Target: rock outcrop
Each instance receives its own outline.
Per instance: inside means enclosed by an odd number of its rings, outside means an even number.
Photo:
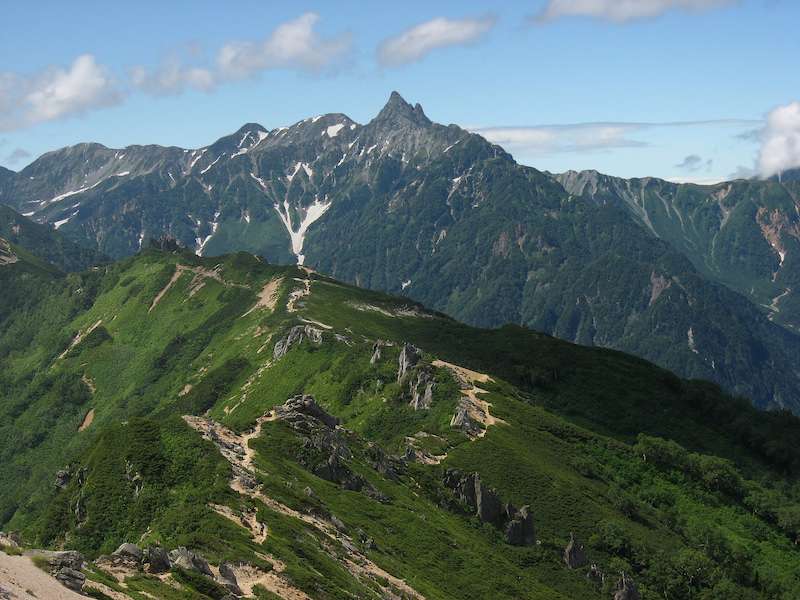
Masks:
[[[65,587],[73,591],[80,593],[85,583],[86,577],[81,571],[85,562],[83,555],[76,551],[41,551],[36,554],[46,559],[48,572]]]
[[[396,381],[400,382],[412,368],[418,364],[422,357],[421,351],[416,347],[411,344],[405,343],[401,349],[399,357],[398,376]]]
[[[279,406],[274,409],[276,418],[289,422],[291,424],[296,424],[300,421],[305,421],[307,416],[323,423],[328,429],[334,429],[339,423],[339,419],[329,414],[317,404],[313,396],[307,395],[298,395],[287,400],[283,405]]]
[[[584,546],[583,544],[577,541],[572,533],[570,533],[570,540],[565,549],[564,554],[564,561],[569,568],[572,569],[579,568],[585,566],[588,562]]]
[[[229,592],[235,596],[242,596],[243,592],[239,586],[234,569],[234,565],[227,562],[222,562],[219,566],[219,581]]]
[[[614,593],[613,600],[640,600],[640,595],[636,586],[633,580],[622,573],[614,589]]]
[[[171,566],[168,554],[166,550],[157,546],[149,547],[144,555],[144,562],[146,565],[146,572],[153,574],[158,574],[167,572],[170,570]]]
[[[431,369],[427,368],[420,368],[412,379],[409,385],[410,398],[409,405],[415,410],[430,409],[433,399],[433,390],[435,386],[434,375]]]
[[[283,357],[293,347],[303,342],[303,340],[307,339],[316,344],[322,343],[322,330],[310,325],[298,325],[291,328],[285,337],[278,341],[275,345],[273,351],[273,359],[277,360]]]
[[[527,505],[517,509],[510,503],[503,505],[496,490],[487,486],[482,482],[478,473],[464,474],[456,469],[448,469],[445,473],[443,482],[446,487],[452,490],[458,501],[468,507],[483,522],[489,523],[503,530],[508,544],[526,546],[535,544],[535,532],[532,516]]]

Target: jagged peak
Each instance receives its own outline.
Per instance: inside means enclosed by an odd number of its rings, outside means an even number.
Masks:
[[[413,106],[404,99],[397,91],[393,91],[390,96],[386,104],[372,122],[404,123],[410,123],[417,126],[430,126],[432,123],[425,114],[422,106],[418,103]]]

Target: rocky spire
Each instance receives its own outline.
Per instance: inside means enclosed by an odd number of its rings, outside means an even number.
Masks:
[[[432,123],[425,114],[420,104],[412,105],[405,101],[398,92],[393,91],[390,96],[389,100],[373,121],[376,123],[386,123],[396,125],[408,124],[419,127],[426,127],[432,124]]]

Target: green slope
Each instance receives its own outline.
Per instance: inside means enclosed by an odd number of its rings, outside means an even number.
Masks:
[[[572,345],[521,327],[477,330],[403,299],[361,290],[297,268],[273,267],[245,253],[212,259],[152,250],[96,271],[59,278],[44,271],[30,276],[32,292],[0,321],[0,529],[20,529],[29,543],[79,548],[92,558],[127,542],[190,547],[212,561],[244,561],[313,598],[379,597],[403,582],[425,598],[607,598],[621,571],[633,576],[643,598],[797,598],[800,555],[794,542],[800,532],[798,420],[788,414],[759,412],[708,383],[684,381],[642,360],[615,352]],[[443,481],[446,469],[478,474],[503,502],[530,506],[538,544],[512,547],[499,527],[478,520]],[[159,597],[222,597],[211,581],[193,572],[173,572],[183,591],[144,573],[128,577],[126,589],[99,570],[90,575],[137,599],[143,591]],[[330,431],[316,421],[311,433],[293,427],[291,420],[262,416],[296,394],[310,394],[345,427]],[[225,438],[249,447],[258,490],[228,486],[240,475],[213,441],[197,434],[206,423]],[[470,436],[450,423],[471,387],[496,421],[476,425]],[[572,570],[561,559],[571,531],[585,543],[589,557],[607,576],[604,584],[586,578],[588,565]],[[407,341],[423,349],[420,361],[398,381],[399,355]],[[433,382],[430,408],[413,410],[410,386],[418,380]],[[345,479],[324,475],[330,443],[339,449]],[[265,540],[221,514],[232,512],[267,526]],[[310,330],[283,355],[273,351],[296,325]],[[459,383],[452,368],[439,360],[479,372],[469,384]],[[72,474],[62,490],[52,485],[59,468]],[[352,564],[355,558],[382,574],[367,575]],[[381,355],[372,360],[377,339]]]

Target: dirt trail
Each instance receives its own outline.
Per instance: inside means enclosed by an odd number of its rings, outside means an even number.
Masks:
[[[211,279],[220,283],[228,287],[244,287],[239,284],[235,284],[225,280],[220,273],[221,265],[217,265],[214,269],[207,269],[203,267],[193,267],[185,265],[177,264],[174,273],[163,289],[156,295],[148,311],[151,313],[167,293],[181,277],[185,273],[189,272],[194,274],[188,289],[188,297],[192,297],[204,287],[207,279]]]
[[[491,415],[490,410],[491,404],[479,398],[478,394],[490,393],[474,384],[479,383],[489,383],[494,381],[489,375],[471,370],[454,364],[439,360],[434,360],[432,366],[450,369],[462,385],[461,393],[462,397],[458,407],[465,409],[470,419],[486,426],[472,437],[482,438],[490,426],[499,423],[506,424],[504,420]]]
[[[283,278],[277,278],[269,281],[265,284],[258,296],[258,300],[254,306],[242,316],[246,316],[258,309],[266,309],[273,311],[276,305],[280,286],[283,281]]]
[[[418,600],[424,600],[424,597],[402,580],[392,575],[373,562],[357,549],[352,539],[335,528],[333,524],[319,517],[299,512],[267,496],[255,483],[255,450],[249,447],[249,441],[260,436],[263,423],[275,420],[274,413],[270,412],[257,419],[254,428],[240,435],[220,424],[208,418],[188,415],[183,417],[190,426],[215,443],[224,458],[230,462],[233,468],[233,477],[230,482],[230,487],[239,493],[261,502],[273,511],[302,521],[312,526],[327,538],[334,541],[348,549],[349,556],[341,557],[331,553],[350,573],[360,580],[379,584],[386,598],[406,598]],[[308,598],[302,591],[292,588],[297,595],[286,595],[275,588],[267,587],[282,597],[303,599]],[[292,587],[284,580],[279,577],[279,584]],[[262,573],[270,585],[274,585],[267,574]],[[247,521],[245,526],[252,531],[251,522]],[[271,562],[276,559],[268,558]]]
[[[63,586],[53,577],[36,567],[28,556],[9,556],[0,550],[0,598],[11,600],[86,600],[86,597],[71,591]]]
[[[73,339],[70,344],[58,357],[58,359],[62,359],[89,334],[102,324],[102,319],[99,320],[83,332],[79,332]]]
[[[87,429],[92,423],[94,419],[95,413],[95,408],[91,408],[85,416],[80,426],[79,427],[78,431],[83,431]]]
[[[295,312],[298,310],[296,305],[299,300],[311,294],[311,282],[310,278],[302,279],[298,278],[294,278],[294,280],[303,284],[303,287],[294,289],[290,294],[286,307],[287,312]]]

